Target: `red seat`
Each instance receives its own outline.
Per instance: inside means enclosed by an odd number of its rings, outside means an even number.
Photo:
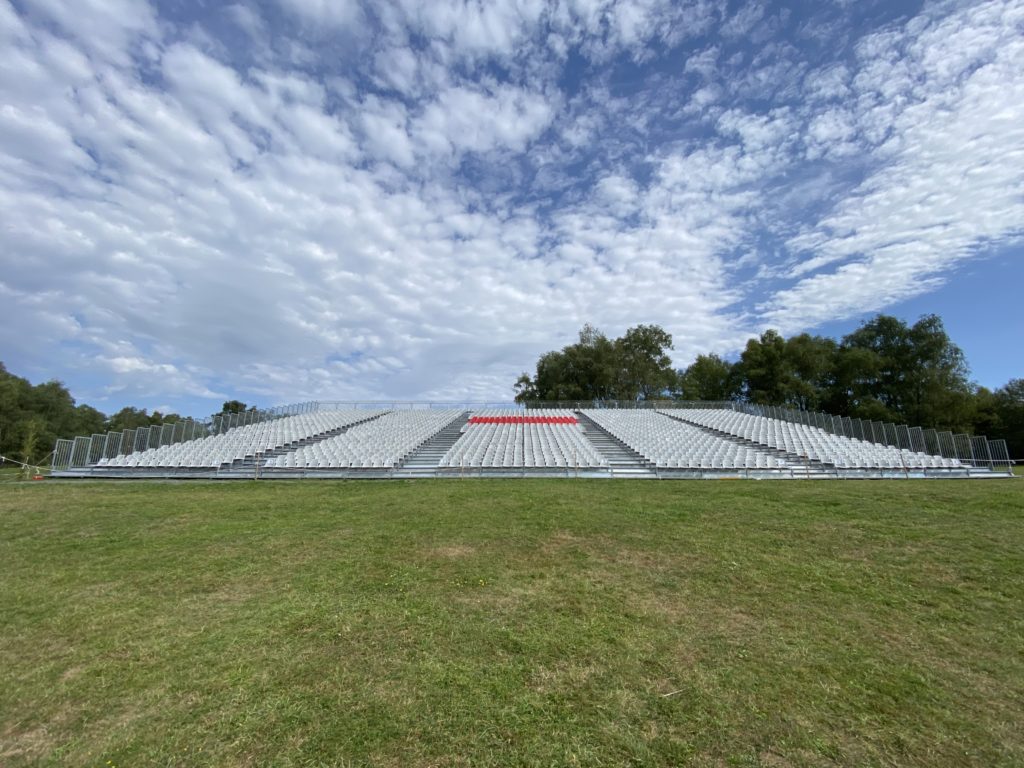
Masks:
[[[469,419],[469,424],[564,424],[568,425],[577,424],[578,420],[572,416],[474,416]]]

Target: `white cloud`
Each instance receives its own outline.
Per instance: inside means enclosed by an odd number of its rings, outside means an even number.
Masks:
[[[410,168],[415,162],[413,145],[408,135],[408,122],[405,108],[401,103],[384,101],[375,97],[368,97],[361,107],[361,119],[365,143],[372,155],[396,164],[403,168]]]
[[[413,127],[413,132],[428,152],[459,153],[466,151],[483,152],[498,148],[521,151],[546,128],[554,116],[555,108],[543,95],[512,87],[501,86],[484,90],[464,87],[450,88],[439,94],[437,99],[426,108]]]
[[[30,373],[82,382],[75,396],[104,407],[238,396],[273,403],[314,397],[501,399],[540,352],[568,343],[588,320],[614,336],[639,322],[659,322],[675,334],[680,365],[697,352],[734,350],[768,322],[791,331],[877,307],[928,288],[984,243],[1004,243],[1019,232],[1024,151],[1019,5],[993,2],[952,10],[944,6],[860,41],[855,61],[811,66],[793,46],[771,40],[758,52],[725,39],[672,53],[719,22],[715,4],[590,0],[370,5],[281,2],[300,23],[282,32],[244,5],[225,10],[259,52],[244,57],[155,15],[147,4],[104,6],[76,27],[72,5],[49,0],[16,11],[0,0],[4,58],[0,66],[0,324],[36,328],[36,338],[9,338],[3,351]],[[752,5],[725,24],[769,34],[775,22]],[[332,55],[339,41],[358,41],[359,62]],[[647,71],[638,68],[656,56],[676,56]],[[296,41],[292,29],[317,30]],[[762,241],[779,240],[780,257]]]
[[[121,65],[130,64],[132,47],[139,46],[140,53],[146,51],[141,45],[145,40],[158,35],[157,18],[150,4],[144,0],[30,0],[26,5],[31,16],[43,19],[71,38],[91,56]]]
[[[737,37],[748,35],[754,27],[764,16],[765,10],[761,3],[751,0],[741,7],[733,14],[727,18],[721,29],[722,34],[726,37]]]
[[[716,75],[718,62],[721,52],[719,46],[712,46],[687,57],[684,67],[685,72],[695,72],[701,75],[705,79],[711,79]]]
[[[817,100],[828,100],[845,98],[849,93],[849,87],[850,73],[846,65],[838,64],[818,70],[812,70],[804,79],[804,94],[808,99]]]
[[[877,150],[882,165],[815,225],[794,238],[791,245],[809,256],[794,272],[799,276],[839,262],[836,270],[807,277],[775,296],[766,308],[765,320],[788,330],[861,311],[871,311],[934,288],[946,270],[995,241],[1018,238],[1024,230],[1024,199],[1020,195],[1024,164],[1024,40],[1018,33],[1024,14],[1019,6],[995,2],[964,10],[943,19],[927,21],[914,37],[890,33],[863,42],[860,51],[866,68],[854,79],[861,101],[892,99],[900,106],[890,113],[884,141]],[[941,53],[955,49],[971,52],[971,61],[958,54],[952,67]],[[845,141],[851,129],[845,128],[827,139]],[[901,57],[894,52],[905,49],[911,53]]]
[[[412,94],[417,90],[418,61],[414,53],[407,47],[392,46],[378,52],[375,58],[375,68],[381,81],[387,86],[405,94]]]
[[[361,20],[361,11],[358,0],[278,0],[284,10],[294,14],[307,24],[318,25],[333,29],[354,27]]]
[[[857,132],[855,117],[850,110],[836,108],[819,113],[811,119],[806,132],[808,158],[815,159],[826,155],[836,158],[851,155],[858,151],[859,147],[854,140]]]

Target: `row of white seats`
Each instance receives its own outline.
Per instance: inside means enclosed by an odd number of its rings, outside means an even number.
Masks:
[[[463,411],[456,409],[441,410],[414,410],[394,411],[370,422],[355,426],[341,434],[270,459],[264,465],[268,468],[395,468],[425,442],[455,419]]]
[[[200,468],[219,467],[225,464],[320,435],[386,413],[382,410],[351,409],[332,411],[327,410],[273,419],[230,429],[224,433],[99,461],[97,466],[152,468]]]
[[[957,468],[962,466],[959,461],[829,433],[818,427],[795,423],[723,409],[665,409],[663,413],[800,456],[810,460],[826,463],[841,468],[888,469],[904,469]]]
[[[745,469],[781,469],[789,466],[785,461],[762,450],[738,444],[710,434],[696,427],[670,419],[653,410],[635,409],[592,409],[583,412],[613,436],[660,468]]]
[[[582,468],[607,466],[607,461],[586,438],[579,423],[468,423],[463,429],[463,434],[442,458],[439,463],[440,467],[497,468]],[[472,417],[491,418],[530,417],[557,418],[575,421],[573,411],[562,409],[532,409],[526,412],[513,409],[486,409],[472,413]]]

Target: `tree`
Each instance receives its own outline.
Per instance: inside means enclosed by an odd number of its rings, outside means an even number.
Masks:
[[[675,373],[671,366],[671,358],[667,352],[673,348],[672,336],[657,325],[640,325],[627,330],[624,336],[615,341],[618,363],[617,378],[615,387],[617,399],[624,400],[651,399],[657,395],[665,396],[675,382]]]
[[[149,418],[150,426],[157,426],[165,424],[175,423],[182,420],[181,416],[175,413],[164,414],[159,411],[154,411]]]
[[[534,376],[523,373],[514,385],[517,402],[556,401],[576,401],[649,398],[659,394],[667,394],[675,384],[675,373],[671,367],[671,359],[665,351],[673,346],[671,336],[658,326],[639,326],[629,329],[622,338],[611,340],[592,325],[587,324],[581,329],[577,343],[542,354],[537,362]]]
[[[1024,379],[1018,378],[1010,381],[994,393],[995,408],[1000,424],[1000,432],[991,436],[1006,439],[1011,457],[1017,460],[1024,460]]]
[[[784,357],[786,363],[784,387],[784,402],[788,405],[805,410],[816,410],[822,407],[822,402],[826,399],[828,390],[833,381],[837,344],[831,339],[804,333],[787,339],[785,343]]]
[[[968,370],[963,353],[949,338],[939,317],[927,314],[912,326],[892,316],[878,315],[842,340],[843,351],[860,350],[873,354],[874,360],[862,366],[871,371],[872,376],[861,376],[853,392],[854,399],[877,400],[894,419],[917,425],[961,431],[970,429],[972,391],[968,378]]]
[[[911,325],[895,317],[881,314],[863,323],[840,341],[803,333],[787,339],[771,328],[747,343],[738,361],[731,365],[716,355],[700,355],[686,370],[675,372],[668,366],[673,337],[660,327],[640,325],[629,329],[623,337],[611,341],[590,324],[581,329],[578,343],[540,356],[534,377],[522,373],[515,385],[517,401],[562,400],[651,399],[668,393],[686,399],[745,399],[755,403],[813,410],[877,421],[892,421],[957,432],[985,431],[995,437],[1003,411],[996,409],[994,395],[971,385],[963,352],[950,339],[939,317],[927,314]]]
[[[755,403],[769,405],[786,405],[789,380],[785,341],[777,331],[769,329],[758,338],[749,340],[739,359],[738,371],[746,398]]]
[[[222,409],[221,413],[228,413],[235,414],[244,412],[249,408],[245,403],[238,400],[230,400],[223,403]]]
[[[37,454],[39,435],[46,427],[45,422],[38,416],[33,416],[26,421],[23,427],[23,440],[21,452],[21,460],[26,464],[31,464],[39,458]]]
[[[582,399],[585,395],[585,388],[581,386],[571,367],[566,347],[562,352],[551,351],[545,354],[538,360],[534,388],[539,399],[546,400],[568,400]]]
[[[701,354],[687,369],[678,372],[678,394],[681,399],[716,401],[731,400],[738,396],[739,384],[735,375],[734,366],[715,354],[705,355]]]
[[[569,369],[581,394],[581,399],[600,400],[611,398],[614,394],[617,359],[616,343],[589,323],[580,330],[578,343],[564,349]]]
[[[522,403],[540,400],[534,381],[527,372],[523,372],[519,377],[514,385],[515,401]]]
[[[533,379],[526,372],[521,375],[515,385],[517,402],[546,401],[579,401],[596,399],[608,396],[611,389],[615,371],[614,346],[600,331],[588,323],[581,329],[578,341],[558,351],[552,351],[542,354],[538,360]]]
[[[108,423],[108,428],[113,431],[121,431],[131,429],[137,429],[150,426],[153,423],[146,409],[140,409],[130,406],[121,409],[111,417]]]
[[[0,362],[0,453],[7,456],[31,455],[33,461],[42,462],[57,438],[64,438],[105,431],[106,416],[87,405],[77,406],[66,387],[59,381],[50,381],[34,386],[27,380],[9,373]]]
[[[107,431],[107,420],[104,414],[91,406],[83,404],[75,408],[75,414],[71,427],[54,436],[53,438],[98,433]]]
[[[837,348],[833,361],[830,385],[823,394],[822,408],[826,411],[839,416],[851,416],[876,421],[892,421],[898,417],[871,391],[870,383],[877,378],[881,364],[879,356],[870,349],[852,348],[841,345]]]
[[[8,373],[5,367],[0,362],[0,454],[8,456],[14,456],[20,447],[22,438],[22,424],[29,415],[26,408],[28,399],[27,393],[30,386],[28,381]]]
[[[995,393],[984,387],[977,387],[973,393],[972,414],[972,433],[996,438],[1003,434],[1004,429],[997,399]]]

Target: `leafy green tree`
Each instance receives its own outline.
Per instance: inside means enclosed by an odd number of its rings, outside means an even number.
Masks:
[[[29,453],[34,461],[42,462],[57,438],[64,438],[104,431],[106,419],[103,414],[87,405],[77,406],[65,386],[56,380],[33,386],[28,380],[11,374],[0,362],[0,453],[13,458]]]
[[[1000,432],[989,436],[1006,439],[1010,452],[1011,457],[1019,461],[1024,460],[1024,379],[1018,378],[1011,380],[994,393],[995,411],[999,420]]]
[[[573,370],[569,357],[570,353],[568,347],[559,352],[552,351],[542,355],[537,364],[534,386],[539,399],[546,400],[574,400],[584,398],[586,394]]]
[[[785,343],[784,358],[785,358],[784,401],[787,405],[806,410],[816,410],[820,409],[834,378],[835,360],[838,346],[834,340],[819,336],[813,336],[805,333],[788,338]]]
[[[885,404],[875,396],[870,385],[878,377],[881,364],[879,356],[871,350],[841,346],[836,351],[833,361],[830,385],[823,394],[822,409],[830,413],[842,416],[850,416],[877,421],[892,421],[898,418],[897,414],[889,410]]]
[[[175,423],[182,420],[181,416],[175,413],[164,414],[159,411],[155,411],[150,416],[150,425],[159,425],[171,423]]]
[[[678,373],[678,395],[681,399],[692,400],[722,401],[735,399],[738,395],[739,385],[735,373],[734,366],[715,354],[702,355],[698,356],[690,366]]]
[[[223,403],[222,409],[221,413],[233,413],[231,414],[241,413],[247,410],[248,406],[244,402],[237,400],[230,400]]]
[[[968,378],[968,370],[963,353],[949,338],[939,317],[932,315],[925,316],[912,326],[892,316],[878,315],[842,340],[844,350],[856,349],[872,353],[875,358],[868,367],[875,375],[862,377],[853,393],[853,398],[879,402],[897,420],[912,424],[966,432],[970,427],[972,390]]]
[[[650,399],[666,395],[675,385],[675,375],[668,352],[673,346],[672,335],[656,325],[640,325],[627,330],[626,334],[615,341],[618,365],[615,392],[617,399],[624,400]]]
[[[22,438],[21,425],[29,414],[26,408],[27,402],[27,392],[30,385],[26,380],[8,373],[5,367],[0,362],[0,454],[13,457],[17,453]]]
[[[716,355],[704,355],[679,374],[670,370],[668,352],[672,347],[672,336],[657,326],[639,326],[629,329],[624,337],[610,341],[591,326],[584,327],[578,343],[540,356],[534,378],[523,373],[514,387],[518,401],[652,398],[673,390],[676,396],[691,399],[727,399],[739,396],[757,403],[826,410],[839,415],[898,422],[965,432],[982,425],[977,396],[968,379],[968,369],[962,352],[949,338],[939,317],[927,314],[912,325],[892,316],[880,315],[867,321],[841,341],[803,333],[786,339],[772,328],[748,342],[738,361],[731,366]]]
[[[524,372],[514,385],[516,400],[520,402],[547,401],[579,401],[649,397],[666,392],[673,387],[675,378],[666,349],[671,349],[671,336],[656,326],[639,326],[629,329],[622,338],[611,340],[591,325],[585,325],[580,332],[578,341],[559,350],[545,353],[538,359],[533,378]]]
[[[103,413],[88,405],[84,404],[76,407],[73,426],[69,429],[54,437],[67,437],[73,435],[80,435],[98,433],[107,431],[106,417]]]
[[[834,340],[803,333],[785,340],[776,330],[769,329],[758,338],[749,340],[736,367],[736,375],[741,385],[741,390],[751,402],[812,410],[821,408],[835,377],[837,345]]]
[[[108,424],[108,428],[113,431],[121,431],[129,429],[137,429],[150,426],[152,423],[150,414],[146,410],[128,406],[115,413],[110,419]]]
[[[999,410],[999,405],[995,393],[984,387],[977,387],[973,394],[972,433],[979,435],[983,435],[996,438],[1002,435],[1004,428]]]
[[[29,389],[28,410],[40,417],[41,422],[40,437],[44,434],[48,436],[73,430],[79,420],[74,400],[64,385],[57,381],[47,381]]]
[[[583,399],[607,399],[613,396],[618,359],[617,344],[589,323],[581,329],[577,344],[566,348],[569,367],[580,391]]]
[[[547,352],[538,359],[535,377],[529,387],[521,376],[516,394],[520,401],[532,400],[581,401],[609,397],[613,390],[617,363],[615,344],[591,325],[585,325],[581,331],[577,343],[565,347],[560,351]]]
[[[519,377],[513,387],[515,394],[514,398],[516,402],[524,403],[536,401],[540,400],[537,389],[534,381],[527,372],[523,372]]]
[[[786,342],[780,334],[773,329],[768,329],[759,338],[749,340],[739,359],[738,371],[746,398],[755,403],[769,405],[782,405],[787,403],[789,379],[789,363],[786,353]]]

